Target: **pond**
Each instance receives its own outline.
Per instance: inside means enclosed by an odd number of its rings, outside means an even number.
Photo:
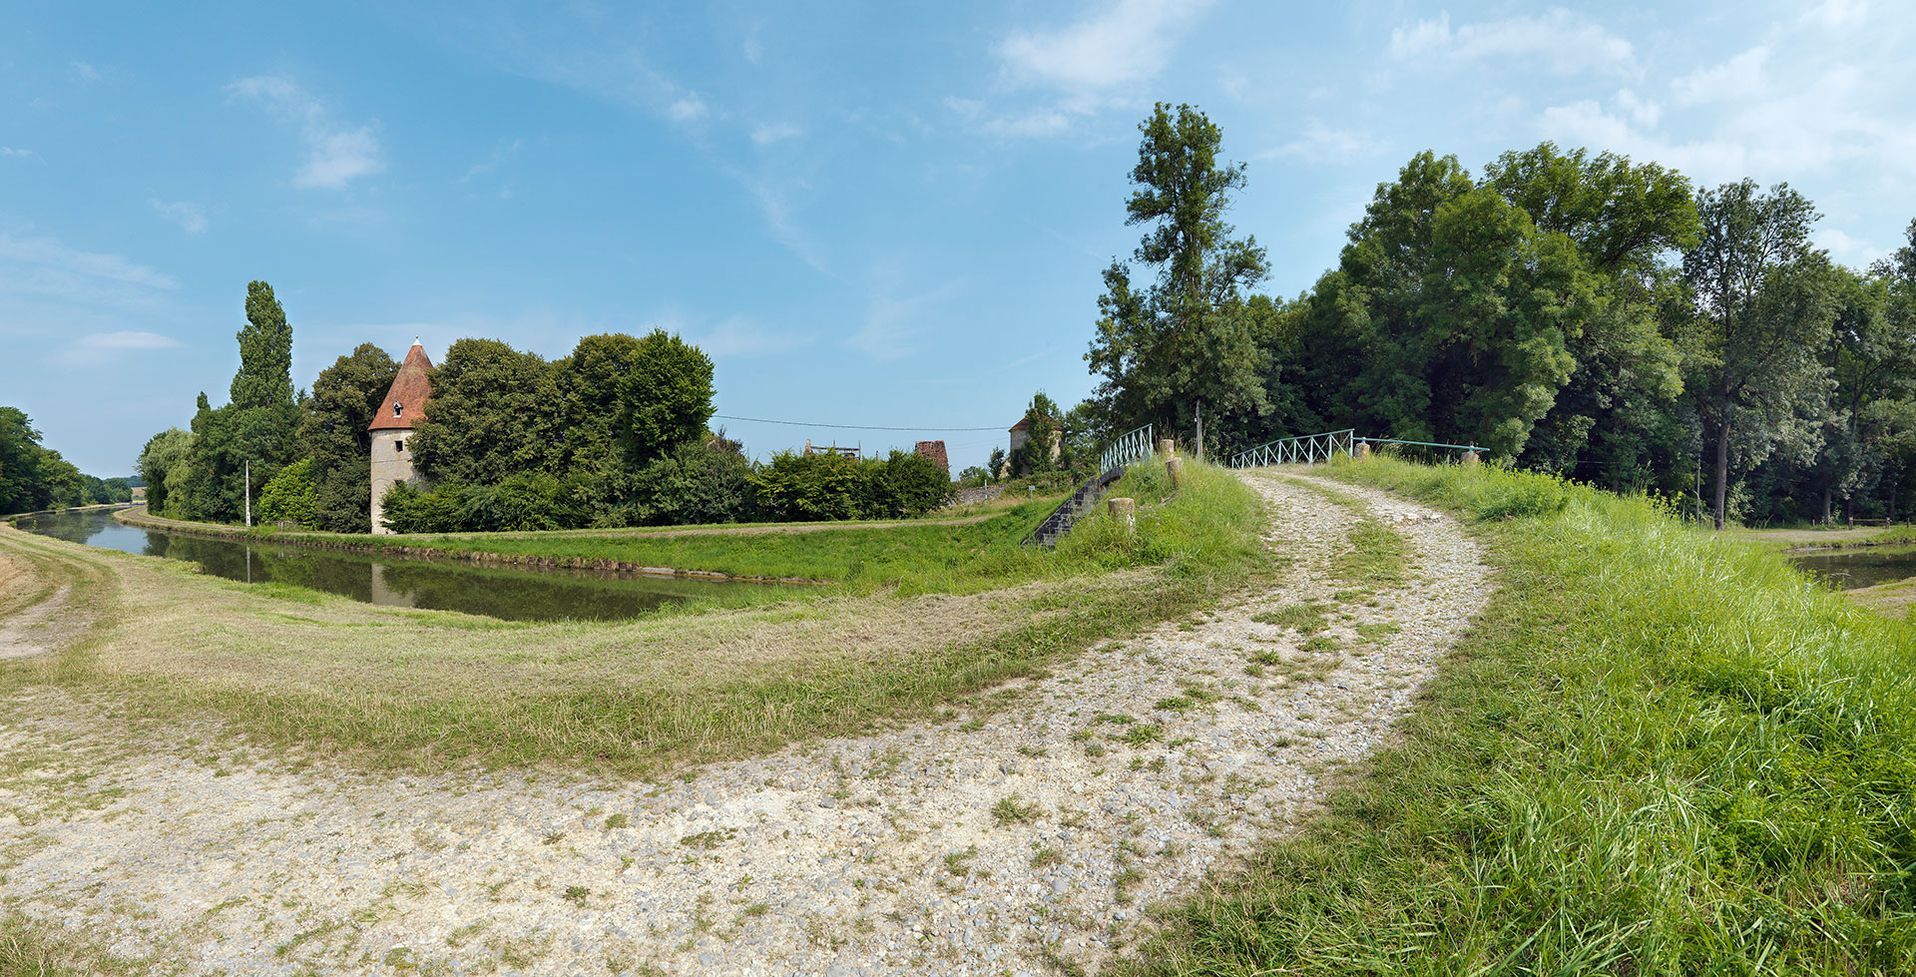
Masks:
[[[1856,589],[1916,577],[1916,547],[1859,547],[1861,548],[1793,553],[1788,556],[1794,565],[1838,589]]]
[[[769,585],[711,582],[609,572],[481,567],[456,562],[406,559],[152,530],[115,521],[110,510],[86,510],[22,517],[16,524],[22,529],[91,546],[196,563],[203,572],[233,580],[295,584],[378,605],[458,611],[516,621],[579,619],[603,620],[635,617],[692,598],[747,601]]]

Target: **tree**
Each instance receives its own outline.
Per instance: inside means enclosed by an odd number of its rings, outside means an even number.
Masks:
[[[1025,429],[1025,442],[1009,454],[1012,477],[1019,477],[1057,470],[1062,450],[1063,418],[1057,405],[1043,391],[1035,393],[1022,419]]]
[[[705,440],[705,425],[713,413],[713,364],[700,350],[675,336],[656,329],[640,339],[622,333],[582,337],[570,357],[555,364],[558,385],[564,398],[567,468],[590,476],[592,503],[603,518],[643,489],[631,484],[631,474],[685,446]]]
[[[1644,482],[1682,462],[1684,452],[1673,442],[1668,408],[1681,393],[1681,352],[1664,327],[1663,310],[1678,300],[1681,284],[1662,256],[1694,245],[1699,230],[1693,188],[1682,175],[1653,163],[1638,164],[1613,153],[1590,154],[1581,148],[1565,152],[1546,142],[1528,151],[1506,153],[1487,168],[1482,183],[1528,214],[1538,231],[1560,233],[1573,242],[1601,292],[1602,305],[1567,334],[1567,348],[1577,366],[1547,413],[1536,422],[1521,459],[1524,463],[1613,486]]]
[[[242,361],[230,385],[231,402],[213,409],[202,392],[191,428],[195,436],[187,462],[180,507],[189,518],[236,523],[244,511],[248,470],[255,491],[297,456],[300,412],[290,374],[292,333],[282,309],[266,282],[250,282],[245,306],[248,323],[236,333]]]
[[[371,433],[369,427],[383,405],[385,394],[391,387],[400,365],[383,349],[365,342],[320,372],[302,408],[299,443],[312,465],[310,476],[314,493],[313,524],[330,532],[369,533]]]
[[[1221,130],[1195,107],[1160,103],[1140,126],[1139,161],[1130,178],[1135,188],[1127,203],[1127,224],[1147,226],[1133,259],[1157,272],[1153,282],[1141,290],[1133,286],[1130,267],[1115,259],[1104,273],[1105,293],[1099,300],[1100,319],[1086,359],[1100,379],[1097,394],[1113,429],[1153,422],[1164,432],[1192,428],[1200,403],[1209,417],[1263,416],[1269,409],[1261,378],[1266,363],[1244,305],[1244,290],[1267,276],[1266,254],[1253,238],[1233,239],[1234,229],[1224,220],[1232,192],[1245,186],[1244,166],[1219,161]]]
[[[1700,331],[1694,392],[1711,454],[1713,520],[1717,529],[1724,527],[1734,444],[1744,465],[1755,465],[1782,444],[1802,445],[1813,436],[1805,429],[1802,407],[1819,401],[1828,391],[1828,368],[1820,359],[1831,326],[1830,273],[1827,257],[1810,244],[1809,233],[1818,216],[1809,200],[1782,183],[1763,193],[1752,179],[1700,191],[1697,200],[1701,226],[1699,242],[1684,256],[1683,273],[1694,299]]]
[[[301,528],[311,529],[319,528],[318,501],[314,478],[315,467],[313,459],[306,458],[283,467],[261,489],[257,506],[262,523],[289,522]]]
[[[564,460],[563,420],[566,416],[553,366],[535,354],[515,350],[502,341],[485,339],[462,339],[454,343],[432,376],[433,394],[427,418],[417,426],[411,444],[418,470],[430,480],[494,485],[517,473],[554,471]]]
[[[150,512],[161,515],[182,514],[169,510],[169,504],[178,504],[169,497],[169,476],[176,471],[183,472],[192,447],[193,435],[188,431],[177,428],[170,428],[151,437],[143,448],[136,463],[136,471],[147,486],[147,505]]]
[[[1548,413],[1577,366],[1569,344],[1605,305],[1599,279],[1588,271],[1572,239],[1560,232],[1539,230],[1526,212],[1492,189],[1478,187],[1454,157],[1414,156],[1395,183],[1380,185],[1363,219],[1352,228],[1337,270],[1321,278],[1298,320],[1297,346],[1313,359],[1301,372],[1305,410],[1335,427],[1358,426],[1413,440],[1470,441],[1508,459],[1522,453],[1537,421]]]
[[[0,407],[0,514],[31,511],[46,507],[47,495],[40,467],[41,454],[40,433],[31,426],[31,420],[25,412],[13,407]]]

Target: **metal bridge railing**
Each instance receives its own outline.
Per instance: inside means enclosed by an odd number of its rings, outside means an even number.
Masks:
[[[1100,473],[1122,468],[1151,456],[1154,449],[1153,440],[1154,428],[1152,424],[1147,424],[1118,436],[1101,453],[1099,468]]]
[[[1231,458],[1231,467],[1242,468],[1295,463],[1313,463],[1327,461],[1339,454],[1354,456],[1358,444],[1395,445],[1450,450],[1480,454],[1488,450],[1480,446],[1358,436],[1354,435],[1354,428],[1337,431],[1278,439],[1238,453]]]
[[[1348,457],[1354,455],[1356,439],[1353,428],[1337,431],[1278,439],[1240,452],[1231,458],[1231,468],[1243,468],[1304,462],[1311,463],[1329,460],[1340,453]]]

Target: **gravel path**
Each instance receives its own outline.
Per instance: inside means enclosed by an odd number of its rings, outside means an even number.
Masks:
[[[0,892],[15,909],[89,933],[123,954],[152,953],[190,973],[490,973],[975,974],[1042,973],[1064,961],[1091,969],[1148,934],[1141,908],[1185,893],[1297,821],[1334,765],[1362,759],[1380,740],[1493,587],[1474,544],[1450,518],[1382,494],[1339,485],[1414,545],[1414,579],[1396,590],[1354,597],[1324,569],[1358,515],[1285,477],[1249,476],[1273,511],[1272,545],[1296,561],[1275,593],[1085,653],[1050,677],[1003,690],[1006,705],[980,717],[792,748],[763,758],[705,768],[671,784],[553,784],[525,776],[405,778],[303,771],[171,749],[112,759],[67,720],[16,718],[0,722]],[[1323,628],[1313,636],[1267,619],[1309,623],[1303,602],[1320,602]],[[16,699],[16,716],[53,715],[55,703]]]

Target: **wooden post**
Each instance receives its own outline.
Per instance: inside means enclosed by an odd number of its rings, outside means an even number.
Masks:
[[[1355,457],[1359,460],[1368,460],[1372,455],[1372,446],[1367,442],[1361,442],[1356,446]]]
[[[1136,529],[1136,507],[1135,500],[1131,498],[1118,497],[1107,500],[1108,512],[1127,535],[1134,534]]]
[[[1174,450],[1174,440],[1167,438],[1157,440],[1156,452],[1158,457],[1167,459],[1173,456]]]
[[[1182,482],[1182,459],[1175,454],[1166,459],[1166,469],[1174,489],[1180,487]]]

